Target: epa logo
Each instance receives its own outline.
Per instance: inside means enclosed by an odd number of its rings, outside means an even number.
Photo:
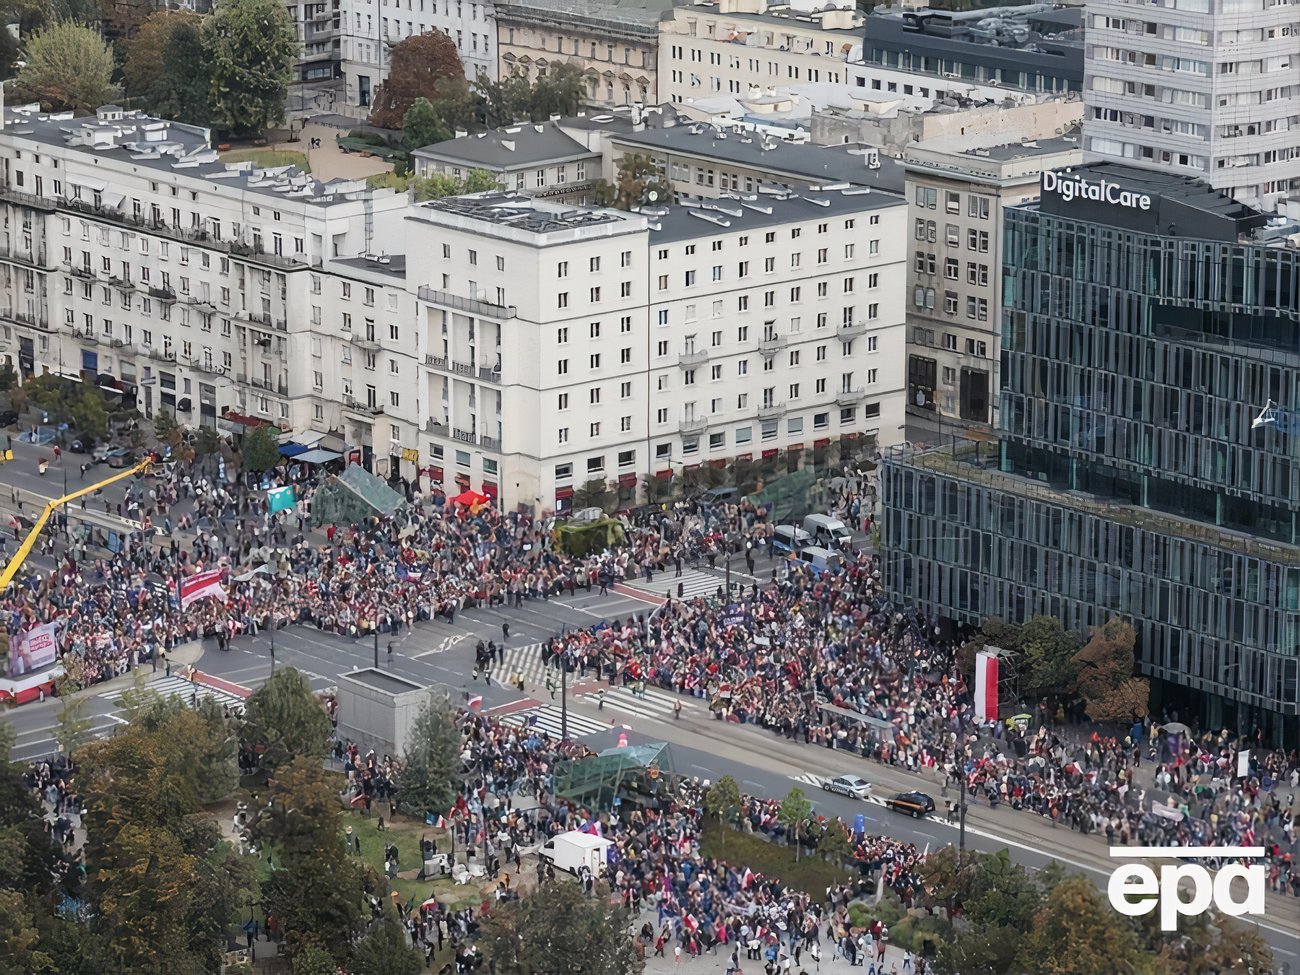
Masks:
[[[1110,903],[1119,913],[1132,917],[1144,916],[1159,909],[1161,931],[1171,932],[1177,929],[1179,916],[1196,917],[1203,915],[1212,907],[1229,916],[1264,915],[1267,872],[1265,865],[1227,864],[1214,874],[1200,864],[1188,863],[1161,866],[1159,872],[1144,863],[1129,863],[1111,873],[1107,890]],[[1145,847],[1109,850],[1111,857],[1153,857],[1184,860],[1205,857],[1218,857],[1234,859],[1263,857],[1265,852],[1261,847]],[[1244,898],[1238,898],[1237,879],[1245,882]],[[1190,899],[1184,899],[1182,885],[1190,881]]]

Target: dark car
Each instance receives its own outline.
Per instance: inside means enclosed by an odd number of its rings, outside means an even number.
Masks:
[[[696,496],[694,500],[701,505],[710,506],[721,504],[738,504],[742,497],[740,489],[734,486],[720,486],[711,488]]]
[[[6,427],[14,425],[18,422],[19,418],[18,412],[11,409],[0,411],[0,427]]]
[[[920,792],[905,792],[896,795],[883,801],[885,805],[897,812],[908,814],[914,818],[920,818],[934,811],[936,807],[934,800],[927,794]]]

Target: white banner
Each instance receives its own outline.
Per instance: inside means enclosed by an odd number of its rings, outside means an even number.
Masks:
[[[54,664],[58,653],[58,631],[56,623],[45,623],[21,634],[11,643],[9,667],[9,676],[18,677],[49,667]]]

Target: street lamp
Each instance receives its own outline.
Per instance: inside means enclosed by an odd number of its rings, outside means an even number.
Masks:
[[[562,740],[568,740],[567,703],[567,667],[565,643],[565,637],[567,633],[567,624],[562,624],[561,643],[561,651],[558,656],[558,660],[561,671],[561,691],[562,719],[561,734]]]
[[[379,623],[377,615],[372,623],[373,643],[373,651],[374,667],[376,670],[380,668],[379,655]]]

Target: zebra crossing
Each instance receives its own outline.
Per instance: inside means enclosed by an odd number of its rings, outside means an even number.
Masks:
[[[689,716],[701,708],[697,700],[654,688],[647,687],[642,695],[633,691],[632,687],[616,686],[612,688],[605,688],[603,710],[636,717],[660,720],[674,720],[675,705],[680,702],[683,714]],[[586,704],[600,703],[600,690],[580,695]]]
[[[540,641],[519,646],[506,647],[503,656],[503,662],[493,669],[493,680],[503,686],[508,686],[511,675],[517,673],[523,678],[526,692],[531,692],[543,689],[548,669],[543,665],[541,650],[543,645]],[[551,673],[559,680],[559,670],[552,668]]]
[[[202,697],[212,698],[218,705],[229,706],[242,712],[246,700],[237,694],[201,683],[195,683],[178,675],[156,677],[146,682],[146,690],[154,691],[164,698],[169,698],[174,695],[179,696],[186,705],[190,703],[195,693]],[[111,702],[119,702],[125,694],[131,693],[131,686],[104,692],[97,696]]]
[[[816,775],[812,773],[800,773],[802,774],[790,776],[790,779],[797,782],[814,788],[821,789],[825,780],[824,777]]]
[[[543,732],[555,738],[561,737],[563,722],[562,709],[556,705],[547,704],[540,707],[511,713],[500,717],[501,722],[516,727],[529,727],[539,732]],[[576,713],[570,709],[568,716],[568,732],[571,739],[612,731],[614,726],[601,720]]]
[[[725,588],[725,577],[721,574],[716,574],[700,569],[683,569],[682,577],[676,577],[671,571],[657,574],[651,583],[645,582],[643,578],[625,580],[624,585],[629,588],[656,595],[665,595],[678,599],[678,587],[681,587],[682,598],[689,599],[700,597],[715,597],[719,588]],[[741,581],[733,567],[732,581],[733,587]]]

